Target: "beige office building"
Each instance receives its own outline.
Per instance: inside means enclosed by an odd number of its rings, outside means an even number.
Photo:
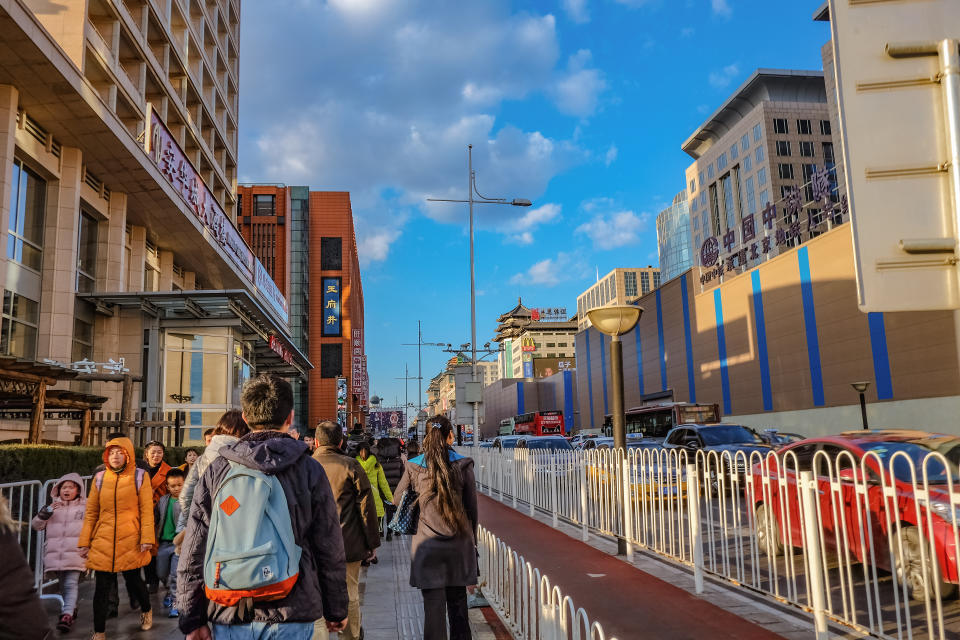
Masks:
[[[594,308],[611,305],[624,305],[634,303],[642,296],[659,287],[661,283],[661,273],[660,269],[649,266],[645,268],[616,268],[607,274],[577,297],[577,327],[579,331],[587,327],[587,311]]]

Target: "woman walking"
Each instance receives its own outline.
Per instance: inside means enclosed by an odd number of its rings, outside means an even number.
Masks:
[[[424,640],[447,640],[447,620],[453,640],[469,640],[471,636],[468,619],[466,587],[477,583],[478,573],[476,545],[477,499],[472,459],[461,456],[452,450],[454,430],[446,416],[438,415],[427,421],[427,432],[422,445],[422,454],[409,460],[396,492],[399,496],[409,489],[417,492],[420,511],[418,529],[412,540],[410,585],[421,590],[424,604]]]

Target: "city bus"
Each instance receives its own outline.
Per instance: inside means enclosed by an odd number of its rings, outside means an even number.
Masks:
[[[514,418],[510,417],[512,418],[507,418],[500,421],[498,432],[498,435],[510,435],[514,433]]]
[[[536,436],[549,435],[565,435],[564,418],[562,411],[540,411],[518,415],[514,417],[514,433],[518,435]]]
[[[625,411],[625,429],[627,434],[641,434],[644,438],[663,439],[674,426],[690,423],[701,424],[716,423],[720,421],[720,412],[718,404],[697,404],[677,402],[668,402],[631,408]],[[612,414],[607,414],[604,419],[603,433],[607,436],[612,436]]]

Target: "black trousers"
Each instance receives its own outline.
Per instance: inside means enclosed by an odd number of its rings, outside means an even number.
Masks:
[[[94,618],[94,631],[102,634],[105,630],[111,590],[116,593],[117,585],[117,573],[96,571],[95,591],[93,600]],[[127,589],[131,595],[139,604],[142,612],[150,612],[151,606],[149,594],[140,574],[140,568],[123,572],[123,576]]]
[[[466,587],[448,587],[433,589],[423,589],[422,594],[424,606],[424,640],[447,640],[447,621],[449,621],[450,633],[450,640],[471,640],[472,636],[469,625]]]

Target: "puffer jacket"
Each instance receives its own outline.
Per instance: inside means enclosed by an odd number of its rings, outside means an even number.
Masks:
[[[375,455],[369,454],[365,461],[358,456],[356,459],[363,468],[367,475],[373,490],[373,494],[378,518],[382,518],[385,514],[385,510],[383,502],[384,499],[392,503],[393,499],[391,488],[386,479],[383,467],[379,463]]]
[[[378,443],[375,453],[384,471],[384,474],[392,492],[395,492],[396,488],[404,474],[404,463],[401,457],[400,442],[394,438],[383,438]]]
[[[161,461],[160,465],[156,467],[147,467],[147,470],[150,475],[152,490],[152,500],[155,505],[161,497],[167,494],[166,477],[171,468],[165,461]]]
[[[68,473],[60,478],[51,489],[50,496],[53,502],[48,506],[43,508],[32,521],[32,528],[38,531],[45,531],[44,562],[44,571],[83,571],[86,567],[86,559],[82,557],[77,544],[83,525],[86,506],[86,496],[85,483],[78,473]],[[79,490],[76,498],[68,502],[60,500],[59,494],[61,486],[67,481],[75,483]]]
[[[145,477],[137,490],[134,446],[129,438],[115,438],[107,443],[102,458],[107,464],[107,452],[111,446],[121,446],[127,455],[127,463],[119,473],[109,468],[103,471],[102,485],[98,490],[94,479],[87,502],[83,525],[77,545],[81,547],[90,547],[86,565],[90,569],[107,572],[119,572],[142,567],[150,563],[151,551],[140,551],[140,545],[156,545],[153,509],[153,491],[149,477]]]
[[[176,529],[178,533],[185,530],[194,492],[200,478],[209,465],[219,454],[220,448],[238,442],[238,437],[220,434],[212,437],[210,444],[206,446],[201,456],[195,461],[186,478],[179,498],[180,508]]]
[[[219,456],[208,467],[197,484],[179,559],[177,604],[180,614],[178,622],[181,632],[186,635],[208,623],[232,625],[254,622],[313,622],[320,619],[343,620],[348,614],[345,554],[336,503],[323,467],[311,457],[306,444],[278,431],[266,430],[249,433],[234,444],[222,448]],[[287,596],[277,600],[254,602],[244,618],[239,606],[227,606],[208,602],[203,577],[203,565],[211,515],[217,490],[229,470],[231,463],[236,463],[276,477],[283,488],[289,511],[295,542],[302,550],[297,581]]]

